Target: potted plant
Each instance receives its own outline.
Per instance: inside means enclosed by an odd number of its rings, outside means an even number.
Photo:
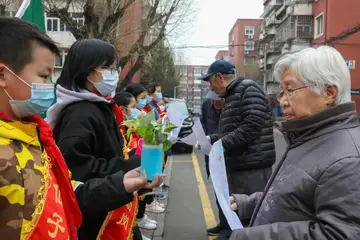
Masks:
[[[141,154],[141,173],[146,172],[149,181],[153,180],[154,175],[161,175],[162,171],[163,155],[166,150],[170,149],[173,143],[168,140],[169,135],[176,126],[170,122],[165,125],[156,122],[153,110],[141,118],[134,120],[130,120],[122,122],[124,126],[128,127],[127,133],[128,137],[134,132],[141,138],[143,139]]]

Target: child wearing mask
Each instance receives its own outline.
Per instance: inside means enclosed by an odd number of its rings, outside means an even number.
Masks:
[[[139,190],[156,187],[160,181],[158,176],[152,183],[143,183],[144,179],[139,178],[139,168],[131,170],[140,165],[140,158],[136,156],[127,156],[128,150],[119,128],[122,120],[118,117],[122,114],[121,110],[112,100],[111,95],[116,89],[119,79],[117,54],[114,46],[104,41],[96,39],[83,39],[74,43],[68,53],[60,76],[57,82],[56,89],[57,103],[50,108],[47,114],[47,118],[54,130],[54,138],[65,159],[74,179],[84,182],[97,178],[107,180],[107,184],[103,185],[101,193],[92,195],[93,201],[97,199],[97,205],[90,208],[86,207],[92,202],[83,202],[85,205],[83,213],[84,220],[79,231],[79,240],[86,239],[112,239],[114,232],[122,239],[127,239],[132,236],[136,239],[142,239],[141,233],[136,226],[136,217],[137,195],[132,192]],[[134,188],[130,189],[126,188],[127,181],[124,177],[124,171],[126,175],[132,172]],[[130,227],[116,223],[125,217],[129,220]],[[117,196],[108,196],[112,194]]]

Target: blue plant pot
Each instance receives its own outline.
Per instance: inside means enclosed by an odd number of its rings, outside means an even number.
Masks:
[[[162,173],[163,153],[163,146],[162,144],[158,146],[142,144],[141,165],[141,174],[145,171],[147,175],[149,181],[153,181],[154,175],[156,175],[160,176]]]

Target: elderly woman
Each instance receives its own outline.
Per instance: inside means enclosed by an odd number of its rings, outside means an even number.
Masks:
[[[355,103],[351,102],[350,89],[351,82],[349,71],[343,58],[336,50],[330,47],[325,46],[317,48],[309,48],[302,51],[284,56],[275,66],[274,75],[280,82],[280,89],[279,99],[285,115],[286,120],[282,125],[282,130],[289,145],[285,154],[269,181],[263,193],[256,193],[250,196],[240,195],[232,196],[232,208],[239,211],[240,219],[252,215],[252,219],[249,228],[240,229],[233,232],[231,239],[247,240],[252,239],[260,240],[325,239],[329,240],[342,239],[360,239],[360,128]]]

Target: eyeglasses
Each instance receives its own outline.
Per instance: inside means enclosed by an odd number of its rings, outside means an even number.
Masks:
[[[120,68],[118,68],[114,66],[103,66],[100,68],[105,69],[109,71],[111,71],[112,74],[117,73],[115,72],[120,73]]]
[[[286,98],[288,101],[293,95],[295,91],[296,93],[296,91],[310,87],[314,86],[312,85],[308,85],[304,86],[296,88],[288,88],[283,91],[280,91],[277,95],[277,100],[280,102],[283,97],[287,97]]]

